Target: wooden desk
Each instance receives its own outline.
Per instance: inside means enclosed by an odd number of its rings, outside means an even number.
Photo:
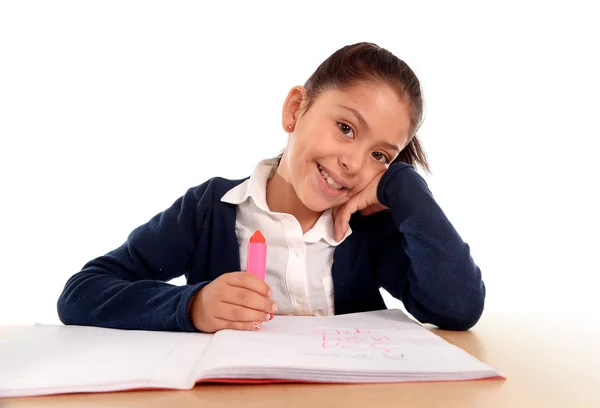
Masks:
[[[432,331],[494,367],[506,376],[507,380],[482,380],[478,381],[363,385],[314,385],[296,384],[274,385],[199,385],[189,391],[139,391],[99,394],[80,394],[0,400],[0,406],[13,408],[36,407],[170,407],[286,407],[396,407],[402,406],[421,407],[429,406],[458,407],[600,407],[600,321],[591,322],[583,319],[571,320],[565,315],[485,315],[477,326],[468,332]],[[0,328],[1,335],[18,328]]]

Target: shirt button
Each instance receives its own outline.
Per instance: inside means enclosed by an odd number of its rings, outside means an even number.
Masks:
[[[304,304],[305,300],[305,298],[303,297],[298,297],[297,299],[296,297],[296,302],[301,305]]]
[[[293,251],[296,256],[299,256],[299,250],[298,249],[294,249],[294,251]]]

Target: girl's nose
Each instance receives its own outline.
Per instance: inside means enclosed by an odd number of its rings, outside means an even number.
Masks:
[[[354,151],[341,152],[339,156],[339,162],[341,167],[349,174],[354,175],[359,172],[363,165],[364,157],[364,153],[360,152],[358,149],[354,149]]]

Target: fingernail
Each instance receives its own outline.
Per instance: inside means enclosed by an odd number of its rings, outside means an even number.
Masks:
[[[277,304],[273,304],[272,308],[272,312],[274,313],[278,310],[278,306]]]
[[[259,330],[261,326],[260,323],[254,323],[254,329],[258,330],[258,328]]]
[[[272,320],[274,318],[274,314],[270,314],[270,319],[268,320]]]
[[[271,320],[271,314],[269,313],[266,314],[266,319],[264,319],[268,321]]]

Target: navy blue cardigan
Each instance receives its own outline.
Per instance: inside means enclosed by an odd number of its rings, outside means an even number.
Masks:
[[[62,323],[125,329],[180,331],[196,331],[188,316],[188,306],[192,298],[202,287],[222,274],[240,270],[239,249],[235,230],[236,206],[219,201],[225,193],[243,181],[215,178],[190,189],[171,206],[131,232],[126,242],[118,248],[89,262],[68,280],[58,301],[58,313]],[[424,180],[409,164],[398,163],[391,166],[380,181],[377,194],[380,202],[391,209],[366,217],[354,213],[350,222],[353,233],[335,249],[332,269],[335,314],[342,314],[387,308],[378,289],[383,288],[400,301],[417,320],[450,330],[467,330],[477,322],[484,308],[485,290],[480,271],[471,257],[469,246],[460,237],[432,196]],[[166,282],[185,274],[188,285],[176,286]]]

